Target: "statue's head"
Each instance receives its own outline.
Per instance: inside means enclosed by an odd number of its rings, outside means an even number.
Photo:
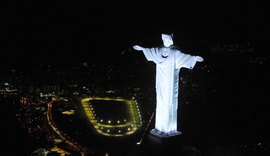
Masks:
[[[167,47],[171,47],[169,46],[173,45],[173,34],[161,34],[161,35],[163,42],[164,46]]]

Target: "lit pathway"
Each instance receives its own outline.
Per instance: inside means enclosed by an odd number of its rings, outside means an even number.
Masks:
[[[67,144],[72,148],[81,153],[82,156],[86,156],[87,155],[87,151],[84,149],[86,148],[84,148],[79,145],[74,141],[70,139],[67,135],[62,132],[57,128],[55,123],[53,122],[52,113],[52,105],[53,101],[52,101],[48,103],[47,118],[49,124],[55,133],[58,134],[59,137],[64,140],[66,144]]]

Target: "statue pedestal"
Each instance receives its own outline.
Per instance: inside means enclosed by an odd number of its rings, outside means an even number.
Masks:
[[[149,149],[151,152],[151,154],[160,155],[174,155],[177,153],[181,153],[182,145],[181,132],[177,132],[168,134],[161,132],[155,129],[153,129],[150,132],[149,136],[148,134],[148,145]]]
[[[150,135],[152,135],[158,138],[163,139],[168,139],[174,137],[179,137],[182,133],[178,131],[170,133],[165,133],[160,131],[156,129],[152,129],[150,132]]]
[[[137,147],[130,153],[130,156],[139,156],[137,155],[144,156],[192,156],[201,156],[200,151],[194,147],[185,144],[185,139],[182,137],[181,132],[179,132],[171,134],[164,134],[154,129],[150,131],[149,135],[145,138],[145,142],[139,146],[135,146]]]

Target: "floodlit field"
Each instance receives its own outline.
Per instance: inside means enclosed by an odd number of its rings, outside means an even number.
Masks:
[[[142,124],[140,112],[137,104],[135,100],[131,99],[115,98],[94,98],[88,97],[90,98],[85,98],[81,100],[81,103],[85,113],[87,117],[97,132],[98,133],[105,136],[123,136],[130,135],[134,133],[140,128]]]

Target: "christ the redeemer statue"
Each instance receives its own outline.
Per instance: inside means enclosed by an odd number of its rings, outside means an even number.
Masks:
[[[164,46],[162,47],[145,48],[138,45],[134,45],[133,47],[135,50],[142,51],[148,61],[153,61],[156,65],[156,101],[155,128],[150,132],[154,131],[160,134],[165,134],[165,136],[171,136],[181,134],[181,132],[177,131],[177,119],[178,97],[179,75],[180,70],[182,67],[186,68],[191,69],[195,66],[196,62],[202,62],[203,58],[199,56],[192,56],[188,54],[185,54],[178,50],[172,47],[173,43],[173,36],[169,34],[161,34],[161,36]]]

